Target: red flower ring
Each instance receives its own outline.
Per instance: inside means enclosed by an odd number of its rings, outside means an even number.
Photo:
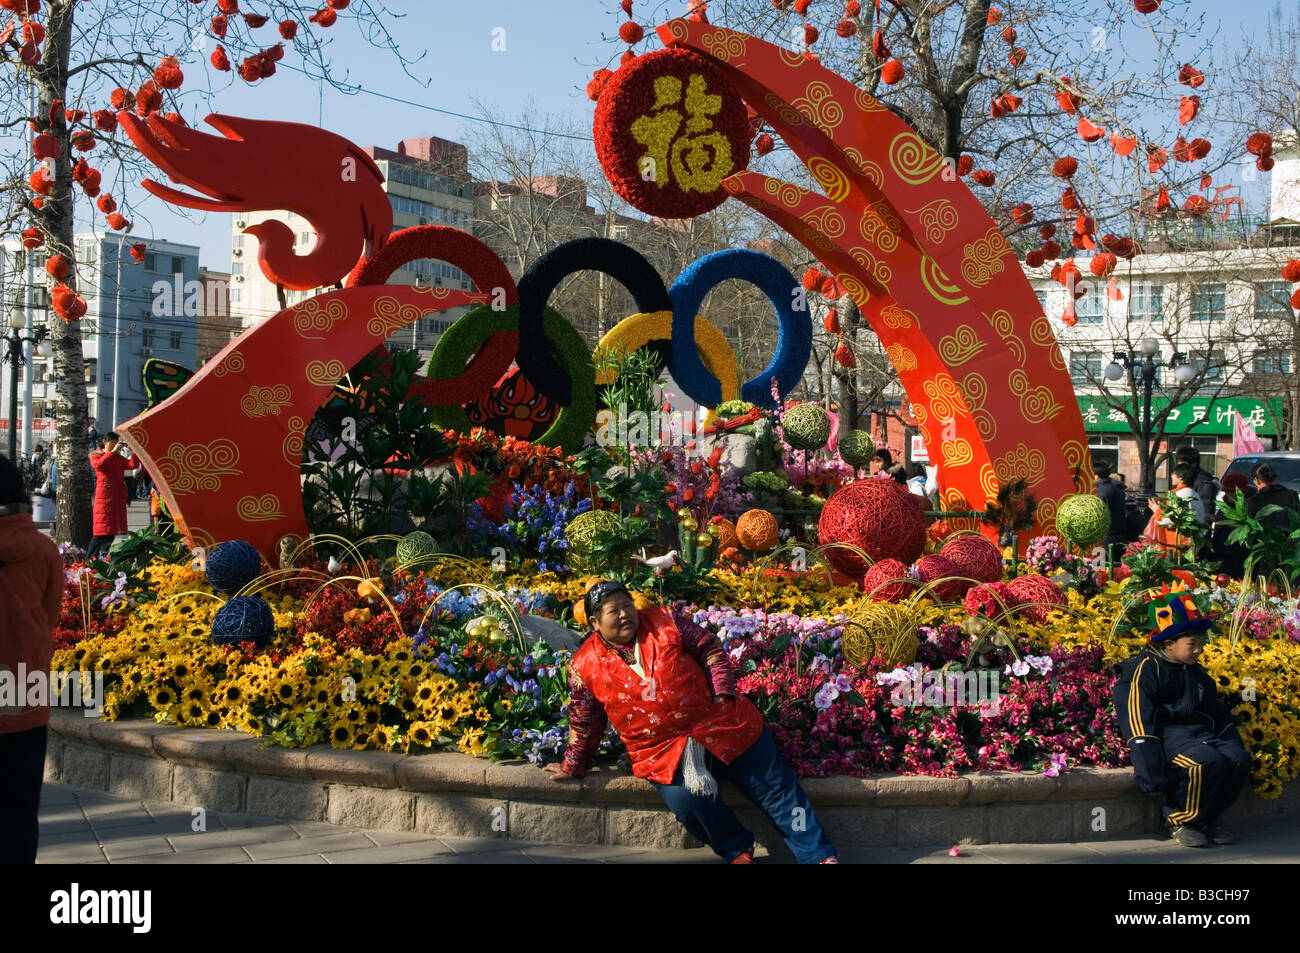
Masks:
[[[613,74],[603,86],[596,107],[593,132],[597,154],[605,174],[617,193],[638,209],[649,214],[676,219],[694,217],[720,205],[727,197],[721,181],[749,165],[751,131],[744,102],[718,68],[697,53],[672,47],[639,56]]]
[[[519,303],[518,289],[506,266],[491,248],[464,231],[444,226],[418,226],[401,230],[391,235],[375,254],[357,264],[346,280],[346,286],[381,285],[403,264],[425,258],[442,260],[462,269],[482,293],[508,306]],[[513,363],[519,344],[517,331],[504,331],[491,336],[459,375],[448,379],[415,378],[408,393],[431,405],[442,406],[459,405],[476,400],[491,389]]]
[[[627,245],[605,238],[583,238],[564,243],[537,259],[519,281],[519,349],[515,360],[536,389],[549,399],[564,406],[572,404],[576,398],[571,378],[549,350],[543,327],[542,315],[551,293],[566,276],[582,270],[597,270],[609,275],[624,285],[632,296],[640,313],[672,310],[671,300],[659,274],[641,254]]]

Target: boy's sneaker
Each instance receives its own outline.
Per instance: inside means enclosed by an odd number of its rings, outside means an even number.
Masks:
[[[1170,828],[1170,838],[1181,846],[1198,848],[1207,846],[1209,842],[1207,835],[1200,830],[1186,825],[1177,825]]]
[[[731,864],[755,864],[753,850],[748,851],[744,851],[729,862]]]
[[[1205,834],[1209,841],[1217,845],[1229,845],[1235,843],[1235,838],[1231,832],[1224,826],[1217,824],[1206,824],[1203,829]]]

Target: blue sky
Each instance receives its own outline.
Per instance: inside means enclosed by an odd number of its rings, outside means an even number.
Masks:
[[[392,148],[400,138],[431,135],[463,141],[468,120],[433,110],[476,115],[475,99],[489,106],[495,119],[514,122],[530,104],[538,116],[589,130],[593,107],[582,90],[593,68],[617,56],[621,46],[601,39],[614,33],[623,18],[615,0],[390,0],[389,6],[406,16],[389,24],[408,58],[428,50],[411,72],[430,81],[427,87],[405,76],[388,55],[367,45],[350,22],[344,19],[330,31],[337,75],[370,90],[351,96],[312,81],[294,69],[295,53],[288,51],[276,76],[250,88],[238,80],[212,97],[213,111],[320,124],[360,144]],[[140,191],[135,192],[135,233],[200,245],[202,264],[219,269],[229,267],[230,215],[191,213],[191,220],[175,215]],[[1168,5],[1186,8],[1191,17],[1204,12],[1207,34],[1219,29],[1218,48],[1235,46],[1243,30],[1262,36],[1273,0],[1239,0],[1231,5],[1215,0],[1165,0]],[[197,122],[209,110],[194,102],[185,110],[186,121]],[[197,85],[198,63],[187,65],[187,89]],[[649,17],[652,4],[639,0],[637,14]],[[666,10],[673,14],[686,5],[668,2]],[[1289,0],[1282,10],[1291,15],[1297,6]],[[503,39],[505,50],[493,50],[493,44]],[[1196,38],[1187,37],[1188,48],[1196,48]],[[209,77],[221,77],[205,67]]]

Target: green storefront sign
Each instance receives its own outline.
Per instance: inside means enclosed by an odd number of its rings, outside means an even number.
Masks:
[[[1277,434],[1283,411],[1283,400],[1279,398],[1220,397],[1214,400],[1195,398],[1177,405],[1170,411],[1165,427],[1166,435],[1229,435],[1233,432],[1234,410],[1261,436]],[[1132,430],[1122,412],[1106,402],[1105,398],[1076,394],[1086,431],[1127,433]],[[1166,398],[1154,398],[1152,402],[1152,420],[1170,401]],[[1133,401],[1123,401],[1126,407],[1133,408]]]

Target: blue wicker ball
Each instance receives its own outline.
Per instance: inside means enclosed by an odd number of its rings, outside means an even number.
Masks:
[[[274,619],[270,605],[262,597],[236,596],[220,608],[213,618],[211,633],[212,642],[224,646],[253,641],[261,648],[268,644],[274,633]]]
[[[243,540],[233,540],[219,544],[206,556],[206,579],[214,590],[226,593],[235,593],[254,580],[260,574],[261,558],[255,547]]]

